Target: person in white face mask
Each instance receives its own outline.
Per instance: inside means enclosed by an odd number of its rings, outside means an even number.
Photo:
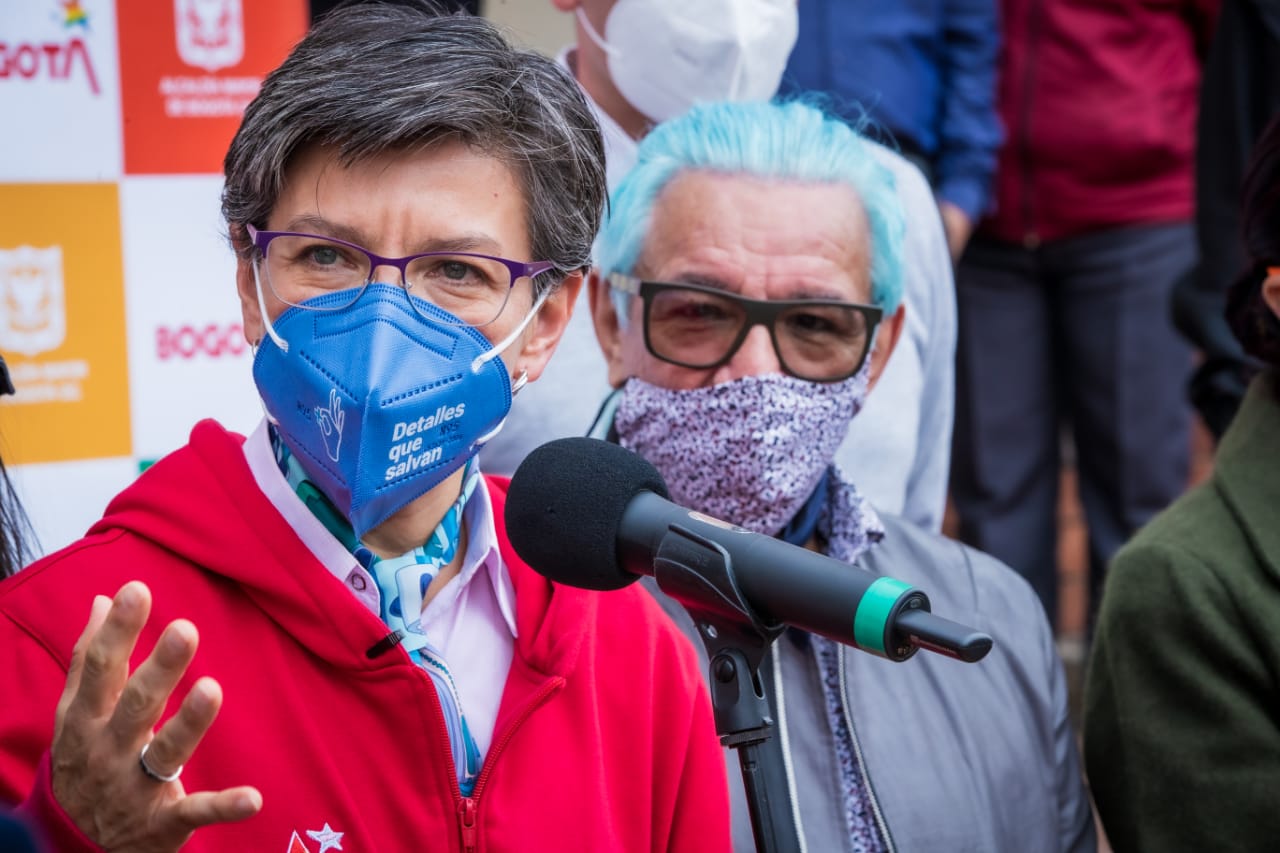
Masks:
[[[701,102],[768,100],[777,90],[798,31],[796,0],[617,0],[551,0],[558,10],[575,15],[576,42],[557,57],[579,82],[600,123],[605,148],[607,184],[612,190],[633,164],[637,142],[653,127]],[[532,449],[555,438],[584,434],[608,389],[583,295],[558,349],[558,360],[541,388],[532,388],[513,407],[508,427],[484,449],[486,469],[509,475]]]
[[[701,0],[695,4],[677,0],[613,0],[609,2],[554,0],[558,8],[575,13],[578,30],[578,48],[566,55],[572,71],[602,111],[606,112],[631,139],[638,140],[654,125],[680,115],[695,104],[716,101],[758,101],[770,99],[777,90],[799,29],[795,0]],[[611,167],[611,177],[623,174],[633,163],[634,148],[619,150]]]
[[[592,433],[639,453],[659,470],[674,502],[718,519],[846,561],[848,571],[897,577],[927,592],[936,612],[991,634],[996,644],[987,658],[972,666],[931,654],[895,664],[791,628],[773,644],[761,676],[770,687],[777,732],[764,746],[786,772],[769,793],[786,790],[797,849],[879,851],[1093,851],[1094,825],[1068,716],[1064,675],[1043,610],[1030,586],[1010,569],[985,555],[880,510],[836,464],[836,447],[867,401],[874,400],[902,331],[903,214],[890,177],[854,129],[801,102],[703,105],[657,127],[639,146],[636,165],[613,195],[610,213],[596,241],[597,263],[589,282],[593,319],[615,391]],[[750,850],[752,838],[735,755],[729,756],[736,848]],[[691,637],[698,633],[685,611],[650,587]]]
[[[795,0],[553,0],[557,9],[575,15],[576,44],[562,52],[559,60],[571,70],[597,113],[604,136],[608,185],[613,191],[634,164],[637,142],[657,124],[675,118],[699,102],[766,102],[777,90],[799,29]],[[904,271],[904,341],[887,367],[880,393],[840,437],[837,457],[880,506],[934,531],[941,528],[950,455],[956,317],[951,262],[932,192],[920,171],[887,147],[872,145],[872,155],[891,172],[907,220]],[[510,474],[533,448],[552,439],[584,433],[609,389],[583,296],[543,380],[514,401],[508,427],[484,448],[487,469]]]

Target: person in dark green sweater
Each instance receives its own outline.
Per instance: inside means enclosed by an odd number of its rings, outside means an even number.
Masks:
[[[1280,849],[1280,119],[1274,119],[1258,142],[1243,194],[1244,245],[1251,265],[1231,290],[1228,319],[1246,351],[1268,366],[1254,378],[1242,406],[1219,446],[1212,478],[1176,502],[1137,534],[1116,556],[1107,579],[1086,680],[1084,746],[1087,774],[1104,828],[1116,851],[1247,851]]]

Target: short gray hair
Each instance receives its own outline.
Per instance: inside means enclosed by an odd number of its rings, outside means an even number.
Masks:
[[[315,144],[334,145],[342,162],[351,163],[391,149],[417,149],[456,139],[506,163],[523,183],[532,259],[551,261],[557,268],[537,282],[539,291],[573,271],[589,267],[591,243],[597,231],[606,195],[603,146],[598,124],[576,82],[566,70],[540,54],[512,46],[494,26],[478,16],[444,14],[432,7],[365,3],[340,8],[322,18],[264,83],[249,107],[226,155],[222,211],[239,249],[245,250],[240,228],[247,223],[263,228],[281,192],[286,168],[302,148]]]

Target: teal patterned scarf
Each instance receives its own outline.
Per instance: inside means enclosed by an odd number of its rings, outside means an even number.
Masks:
[[[307,478],[300,464],[271,427],[271,442],[278,466],[295,493],[329,532],[343,544],[372,576],[380,592],[380,617],[389,628],[401,637],[400,641],[414,662],[428,672],[436,688],[448,729],[460,790],[463,796],[471,796],[483,759],[467,726],[456,687],[443,656],[428,641],[420,622],[424,594],[441,569],[456,558],[464,509],[479,481],[480,473],[474,457],[464,470],[462,491],[434,532],[425,543],[398,557],[380,558],[355,538],[351,525]]]

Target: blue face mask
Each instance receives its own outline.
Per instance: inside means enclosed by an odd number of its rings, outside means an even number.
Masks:
[[[509,410],[513,392],[509,374],[498,354],[515,339],[539,308],[540,301],[512,334],[495,348],[482,333],[442,309],[393,285],[373,283],[349,307],[331,311],[291,307],[266,327],[268,332],[254,358],[253,375],[268,414],[311,481],[348,517],[358,539],[463,466],[499,430]],[[304,305],[318,309],[350,299],[350,292],[339,292],[311,299]]]

